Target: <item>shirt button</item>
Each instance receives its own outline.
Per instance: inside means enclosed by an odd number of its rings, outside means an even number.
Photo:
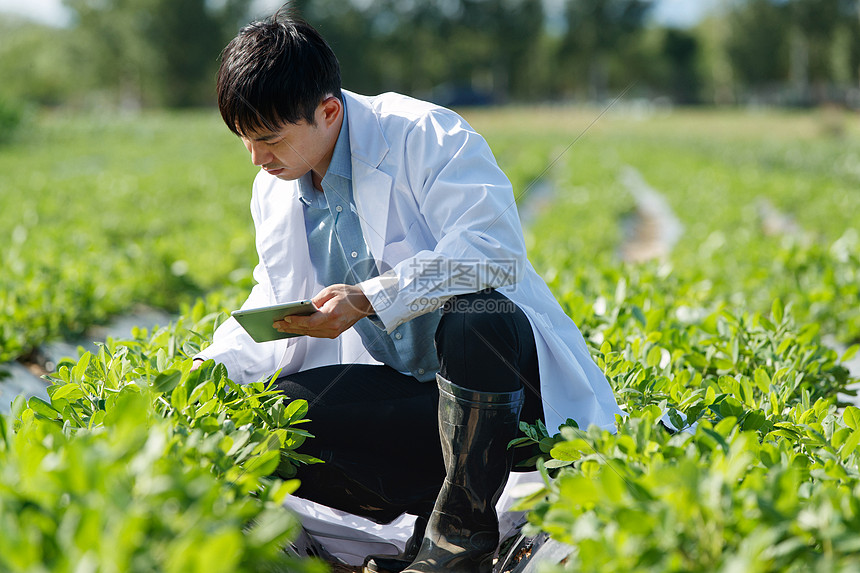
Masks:
[[[394,338],[398,340],[402,339],[402,334],[400,332],[396,332],[398,333],[395,333]]]
[[[419,368],[417,371],[417,372],[419,375],[423,375],[425,371],[423,368]]]
[[[351,257],[353,258],[357,258],[358,254],[356,251],[352,251],[351,253]]]
[[[335,209],[336,209],[337,212],[342,212],[343,209],[341,205],[337,205]]]

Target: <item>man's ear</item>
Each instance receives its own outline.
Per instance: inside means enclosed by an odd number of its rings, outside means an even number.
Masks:
[[[325,127],[331,127],[342,116],[343,110],[343,104],[340,99],[334,96],[330,96],[321,102],[317,110],[317,120],[322,123]]]

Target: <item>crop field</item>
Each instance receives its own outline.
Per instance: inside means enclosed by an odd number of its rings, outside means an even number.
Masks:
[[[485,135],[515,187],[532,261],[580,328],[627,414],[614,434],[571,424],[552,436],[542,426],[524,427],[518,447],[532,447],[547,487],[523,501],[531,528],[575,548],[558,571],[858,571],[860,565],[860,410],[836,398],[857,380],[845,366],[860,344],[860,117],[838,112],[611,110],[551,107],[464,111],[473,126]],[[214,328],[248,291],[255,258],[248,203],[254,170],[243,147],[212,112],[115,117],[39,115],[0,155],[0,362],[29,359],[45,341],[75,336],[140,304],[164,308],[178,317],[173,323],[106,342],[96,354],[68,357],[50,376],[49,400],[17,398],[0,429],[0,571],[195,571],[320,570],[317,563],[289,561],[278,548],[296,535],[296,522],[280,504],[299,484],[289,478],[302,457],[304,403],[271,395],[263,383],[239,388],[212,362],[192,374],[189,355],[206,345]],[[665,413],[677,426],[697,422],[692,431],[671,434],[658,421]]]

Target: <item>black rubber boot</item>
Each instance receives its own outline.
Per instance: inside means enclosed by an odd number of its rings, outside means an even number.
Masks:
[[[428,521],[427,516],[417,516],[412,534],[406,543],[404,551],[399,555],[374,555],[368,556],[365,560],[363,569],[364,573],[400,573],[410,565],[417,555],[423,539]]]
[[[403,573],[451,572],[456,573],[489,573],[492,569],[492,559],[499,542],[498,519],[495,507],[509,476],[513,455],[506,445],[517,436],[519,417],[523,401],[523,390],[502,393],[476,392],[459,386],[437,375],[440,394],[439,413],[440,437],[447,474],[431,515],[423,541],[415,560]]]

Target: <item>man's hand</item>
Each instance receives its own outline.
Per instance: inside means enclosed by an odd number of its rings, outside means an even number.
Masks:
[[[322,289],[312,300],[318,311],[310,316],[289,316],[273,323],[273,327],[279,331],[299,334],[322,338],[335,338],[351,327],[362,318],[372,315],[374,311],[370,303],[359,287],[353,285],[337,284]]]

